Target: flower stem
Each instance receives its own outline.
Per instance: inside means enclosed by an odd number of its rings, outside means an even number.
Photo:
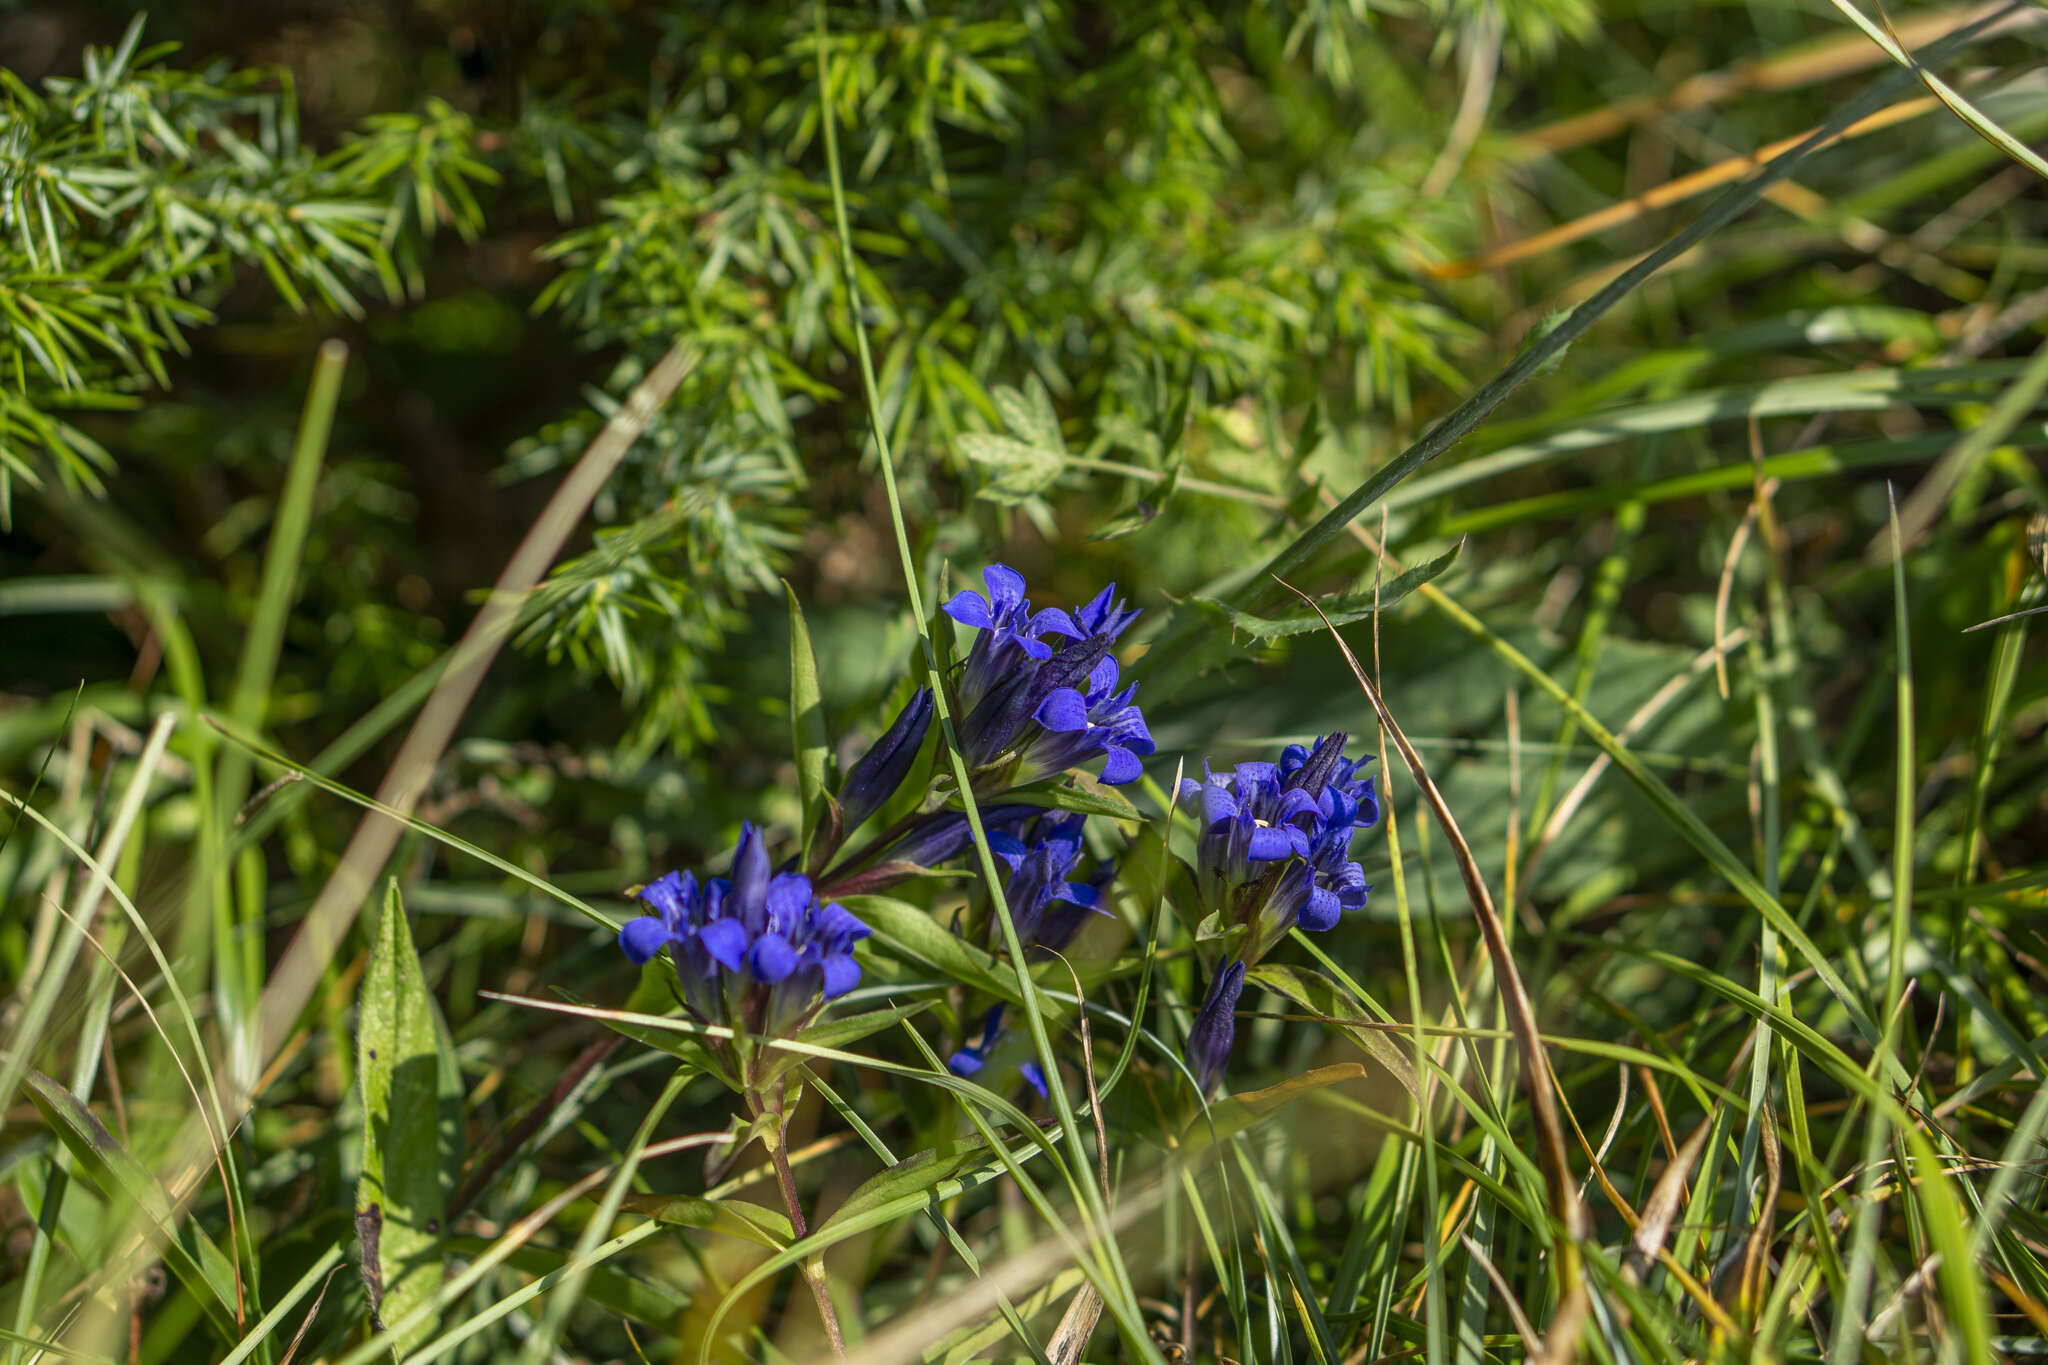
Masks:
[[[775,1115],[776,1123],[765,1139],[794,1235],[799,1240],[807,1235],[807,1228],[793,1174],[786,1155],[786,1137],[787,1117],[782,1108],[782,1095],[778,1086],[773,1104],[763,1106]],[[831,1298],[821,1254],[806,1258],[801,1264],[802,1273],[815,1301],[835,1357],[843,1359],[846,1354],[844,1339]]]

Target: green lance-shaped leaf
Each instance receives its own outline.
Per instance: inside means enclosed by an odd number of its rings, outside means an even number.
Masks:
[[[865,1181],[819,1226],[820,1233],[903,1198],[928,1192],[972,1168],[985,1164],[999,1170],[985,1140],[971,1140],[919,1151]]]
[[[724,1233],[779,1251],[795,1240],[795,1234],[787,1215],[741,1200],[712,1200],[688,1194],[636,1194],[627,1194],[621,1201],[624,1208],[666,1224]]]
[[[109,1133],[74,1094],[32,1067],[24,1075],[28,1096],[53,1131],[77,1161],[82,1172],[113,1206],[112,1226],[125,1219],[129,1210],[140,1210],[150,1237],[165,1263],[228,1342],[240,1337],[242,1312],[233,1265],[194,1220],[181,1220],[155,1177]]]
[[[1177,462],[1162,481],[1137,495],[1128,508],[1105,523],[1088,537],[1090,543],[1106,542],[1129,536],[1150,526],[1176,493],[1183,466]]]
[[[1377,1027],[1330,979],[1310,969],[1269,963],[1256,966],[1248,975],[1248,981],[1275,992],[1322,1017],[1332,1025],[1343,1029],[1359,1046],[1390,1072],[1412,1097],[1421,1097],[1412,1063],[1400,1045]]]
[[[843,904],[874,931],[874,942],[887,948],[891,954],[928,964],[956,982],[1014,1004],[1018,1000],[1015,980],[991,958],[960,938],[918,906],[880,895],[849,895],[841,898]]]
[[[1098,815],[1121,821],[1142,822],[1145,816],[1138,808],[1112,788],[1098,785],[1086,788],[1068,785],[1068,779],[1063,775],[1003,791],[1000,798],[1003,805],[1024,805],[1089,815]],[[961,809],[957,796],[947,802],[947,809]]]
[[[824,714],[816,660],[805,617],[793,589],[785,581],[790,631],[790,709],[793,755],[797,771],[803,814],[806,849],[825,811],[830,741]]]
[[[365,1117],[364,1149],[356,1212],[363,1276],[373,1316],[379,1324],[398,1321],[432,1298],[441,1285],[445,1214],[460,1160],[462,1087],[449,1038],[423,976],[395,880],[389,887],[361,989],[358,1044]],[[394,1354],[400,1358],[432,1336],[436,1326],[429,1318],[394,1342]]]
[[[1223,613],[1234,627],[1258,639],[1273,639],[1324,629],[1325,617],[1330,625],[1339,626],[1360,620],[1393,607],[1419,587],[1444,573],[1456,560],[1464,544],[1460,541],[1442,554],[1403,573],[1375,591],[1370,589],[1325,600],[1322,614],[1309,612],[1268,619],[1205,598],[1202,604]]]
[[[826,1020],[812,1025],[798,1034],[796,1040],[809,1046],[846,1049],[853,1043],[924,1011],[935,1002],[926,1000]],[[809,1060],[802,1054],[779,1049],[765,1059],[760,1067],[762,1084],[771,1081],[786,1071]]]

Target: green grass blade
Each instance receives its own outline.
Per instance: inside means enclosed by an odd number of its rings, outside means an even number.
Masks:
[[[375,942],[361,987],[358,1062],[365,1116],[363,1155],[355,1212],[363,1275],[374,1324],[406,1320],[417,1307],[430,1301],[441,1284],[445,1212],[461,1162],[461,1083],[443,1047],[444,1028],[422,974],[407,917],[394,880],[385,894]],[[401,1356],[427,1341],[435,1327],[430,1319],[397,1333],[392,1349]]]

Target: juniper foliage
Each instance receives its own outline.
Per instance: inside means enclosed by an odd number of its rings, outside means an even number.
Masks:
[[[505,478],[536,479],[560,470],[676,335],[696,337],[704,358],[605,492],[595,545],[559,569],[525,624],[524,644],[618,688],[637,721],[628,752],[710,739],[723,689],[704,666],[789,561],[806,506],[856,507],[840,471],[873,458],[850,421],[846,284],[820,215],[826,199],[809,9],[732,3],[592,14],[572,5],[542,11],[494,92],[423,93],[413,111],[375,113],[309,146],[286,70],[185,64],[172,44],[146,45],[140,16],[115,48],[88,52],[82,76],[6,82],[8,331],[0,359],[21,381],[0,403],[0,513],[20,482],[103,493],[123,429],[79,414],[134,407],[239,275],[261,277],[284,307],[354,316],[426,298],[431,263],[508,226],[559,224],[540,252],[554,273],[526,298],[599,358],[583,408],[545,420],[507,451]],[[1407,414],[1419,375],[1448,380],[1468,331],[1410,267],[1466,230],[1464,196],[1419,193],[1400,126],[1405,92],[1368,67],[1384,16],[1365,3],[1102,7],[1029,1],[848,13],[833,27],[831,111],[848,143],[863,295],[911,507],[923,514],[986,498],[1049,530],[1076,457],[1171,470],[1188,413],[1277,412],[1313,398],[1334,403],[1333,420]],[[1579,6],[1516,11],[1517,51],[1536,55],[1589,22]]]

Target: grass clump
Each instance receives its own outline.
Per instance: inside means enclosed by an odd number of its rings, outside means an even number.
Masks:
[[[2042,797],[2043,397],[2039,29],[2030,10],[1752,12],[1707,30],[1629,6],[543,6],[445,32],[258,23],[197,5],[0,24],[0,41],[48,40],[8,75],[0,554],[0,1352],[19,1362],[492,1360],[1369,1361],[2021,1358],[2044,1350]]]

